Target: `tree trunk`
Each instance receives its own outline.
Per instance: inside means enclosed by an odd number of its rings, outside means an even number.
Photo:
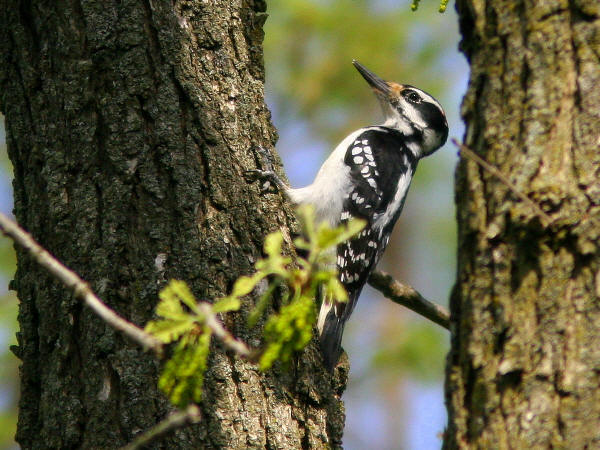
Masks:
[[[53,2],[0,0],[0,105],[6,117],[8,151],[14,166],[15,215],[18,221],[46,248],[85,278],[108,305],[140,326],[151,320],[159,289],[171,278],[186,279],[199,299],[213,299],[227,292],[238,275],[249,272],[260,254],[265,233],[281,227],[287,231],[292,216],[277,196],[261,196],[257,185],[245,182],[242,172],[256,166],[256,146],[271,147],[276,139],[263,98],[262,25],[266,17],[264,1],[113,1]],[[20,409],[17,440],[23,448],[116,448],[164,418],[171,408],[156,388],[159,363],[135,344],[115,333],[19,250],[17,272],[13,285],[20,297],[18,357],[22,360]],[[340,445],[344,419],[340,396],[345,384],[342,370],[334,381],[323,369],[314,344],[290,372],[274,370],[265,375],[215,344],[206,381],[201,423],[178,431],[157,445],[166,448],[317,448]],[[245,315],[241,314],[225,323],[235,333],[255,346],[260,333],[244,329]]]
[[[464,156],[456,171],[456,199],[459,230],[458,275],[451,301],[452,346],[448,359],[446,392],[449,420],[445,448],[519,448],[599,448],[600,440],[600,155],[600,4],[597,0],[543,1],[505,0],[458,0],[463,40],[461,46],[471,64],[471,77],[462,112],[467,125],[465,143],[503,173],[517,189],[538,204],[553,220],[548,225],[532,207],[520,200],[500,179]]]

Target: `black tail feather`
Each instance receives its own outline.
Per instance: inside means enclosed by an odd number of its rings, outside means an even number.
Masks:
[[[332,373],[341,355],[341,343],[345,321],[337,317],[333,307],[327,315],[322,329],[320,335],[320,344],[326,367]]]

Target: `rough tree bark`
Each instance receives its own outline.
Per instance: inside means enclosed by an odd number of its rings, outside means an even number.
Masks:
[[[0,106],[6,117],[8,151],[14,166],[15,216],[41,244],[84,277],[109,306],[139,325],[151,319],[159,288],[171,277],[188,281],[199,299],[210,299],[224,294],[240,274],[249,272],[260,255],[264,234],[280,227],[287,231],[291,216],[277,196],[261,197],[256,184],[248,184],[242,177],[244,170],[256,167],[256,145],[272,146],[276,138],[263,97],[262,26],[266,17],[263,0],[175,1],[60,1],[56,2],[0,0]],[[22,361],[20,407],[17,440],[23,448],[116,448],[165,417],[170,407],[156,388],[159,363],[97,318],[20,251],[14,284],[20,299],[18,347],[15,352]],[[315,347],[311,347],[290,373],[275,370],[265,375],[215,345],[206,382],[202,423],[179,431],[157,445],[166,448],[318,448],[341,443],[344,415],[339,396],[345,385],[343,370],[334,381],[323,369]],[[244,330],[242,314],[226,323],[239,336],[257,345],[259,333]]]
[[[450,419],[445,441],[445,448],[574,448],[600,448],[600,151],[600,4],[597,0],[461,0],[457,2],[463,39],[461,46],[471,65],[471,77],[462,112],[467,125],[465,143],[508,176],[514,185],[543,208],[552,218],[552,224],[545,224],[531,207],[520,201],[499,179],[468,159],[461,159],[456,175],[456,198],[459,227],[458,275],[451,301],[452,348],[448,358],[446,396]]]

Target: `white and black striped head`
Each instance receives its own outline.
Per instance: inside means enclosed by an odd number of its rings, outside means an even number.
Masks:
[[[439,102],[430,95],[419,89],[410,85],[404,85],[383,80],[354,59],[353,64],[373,89],[381,104],[385,117],[384,126],[398,130],[417,144],[419,148],[419,157],[427,156],[442,146],[446,141],[449,129],[445,113]]]

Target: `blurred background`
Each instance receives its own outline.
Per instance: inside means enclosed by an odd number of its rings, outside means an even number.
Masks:
[[[358,128],[379,123],[382,117],[376,100],[367,84],[350,63],[355,58],[384,79],[413,85],[430,93],[444,105],[450,126],[450,137],[461,138],[464,130],[458,110],[468,82],[468,64],[458,49],[458,22],[453,2],[443,15],[438,12],[439,0],[422,0],[416,13],[410,10],[411,0],[288,0],[268,2],[269,17],[265,25],[266,96],[280,137],[277,147],[292,187],[310,184],[323,161],[346,135]],[[343,397],[346,407],[345,450],[390,449],[422,450],[439,449],[446,420],[443,390],[444,362],[449,346],[449,335],[447,331],[383,297],[376,291],[366,287],[346,328],[343,345],[349,357],[351,369],[348,388]],[[451,143],[420,163],[402,214],[379,267],[419,290],[427,298],[446,306],[455,275],[454,167],[457,161],[457,151]]]
[[[461,137],[464,129],[459,117],[459,106],[468,81],[468,65],[457,49],[459,39],[456,14],[452,3],[445,14],[438,13],[439,0],[422,0],[416,13],[410,10],[411,0],[273,0],[268,3],[269,18],[265,25],[266,96],[280,137],[277,147],[292,186],[299,187],[311,183],[319,167],[342,138],[357,128],[379,123],[381,117],[378,104],[367,85],[350,63],[354,58],[385,79],[416,86],[430,93],[444,105],[449,121],[451,137]],[[348,388],[344,395],[347,416],[344,443],[345,449],[439,450],[446,419],[443,391],[443,370],[450,339],[447,331],[383,297],[372,289],[366,287],[346,329],[343,345],[350,358],[351,368]],[[402,214],[379,268],[414,287],[430,300],[446,305],[455,274],[455,229],[453,191],[453,173],[458,153],[450,143],[420,163]],[[0,238],[0,449],[17,448],[14,439],[18,393],[18,361],[8,348],[16,343],[17,297],[5,288],[15,272],[15,259],[12,244],[6,239]],[[0,211],[12,213],[11,170],[6,154],[4,119],[0,114]]]

